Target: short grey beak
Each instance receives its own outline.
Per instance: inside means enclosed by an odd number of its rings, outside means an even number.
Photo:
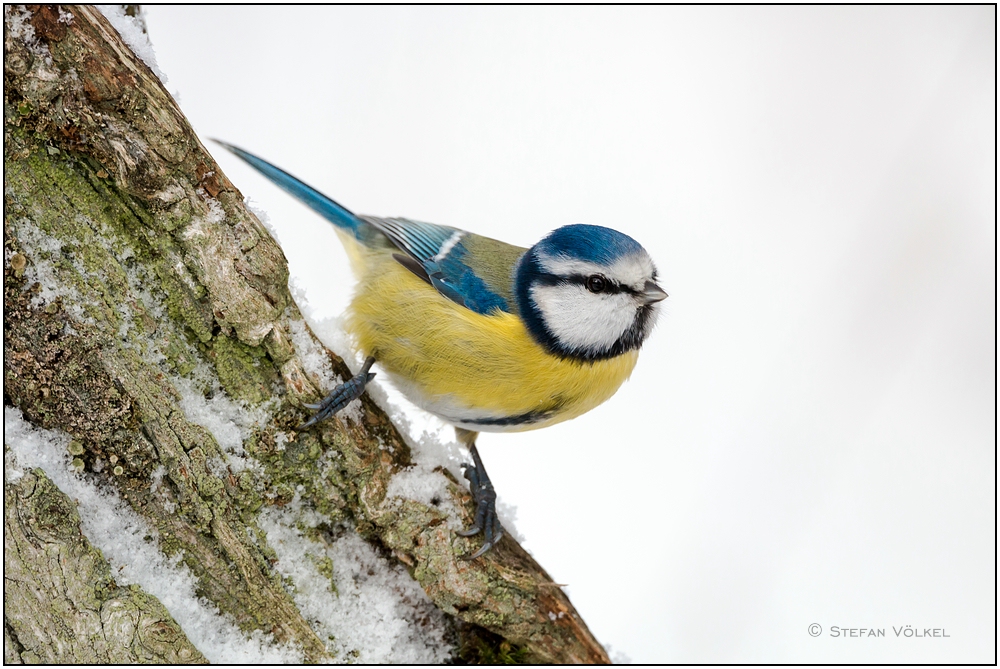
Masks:
[[[668,294],[652,281],[647,281],[644,286],[644,290],[639,295],[643,303],[647,305],[661,301],[667,298]]]

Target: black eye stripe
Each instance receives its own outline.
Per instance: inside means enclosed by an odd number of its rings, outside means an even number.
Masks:
[[[620,284],[611,279],[602,276],[604,284],[604,286],[601,292],[605,294],[616,294],[622,292],[632,294],[636,294],[639,292],[626,285]],[[574,275],[567,278],[565,282],[580,285],[587,286],[588,281],[592,275]]]
[[[541,274],[533,278],[533,283],[545,286],[570,285],[579,285],[586,288],[589,280],[593,275],[571,274],[573,275],[562,276],[551,274]],[[626,285],[619,284],[605,276],[603,278],[605,284],[601,294],[609,294],[626,293],[632,295],[638,295],[640,291],[638,291]]]
[[[531,283],[544,286],[555,286],[569,283],[564,278],[551,274],[540,274],[531,278]]]

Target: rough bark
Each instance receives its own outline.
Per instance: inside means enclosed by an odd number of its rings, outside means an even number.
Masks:
[[[96,9],[85,6],[28,6],[32,31],[13,24],[5,12],[4,71],[4,400],[37,426],[68,432],[81,447],[80,466],[91,472],[97,462],[116,462],[98,475],[157,530],[162,552],[181,559],[198,579],[199,593],[249,632],[260,630],[301,647],[308,662],[335,659],[300,614],[271,563],[273,555],[254,520],[265,506],[285,504],[296,494],[330,521],[354,523],[361,534],[403,563],[439,608],[454,619],[467,648],[492,642],[509,657],[542,662],[608,662],[606,653],[546,572],[509,537],[485,558],[470,562],[458,559],[479,544],[452,533],[440,508],[386,497],[389,479],[410,463],[410,450],[383,412],[364,396],[362,421],[335,419],[306,432],[294,432],[308,413],[301,406],[322,394],[291,343],[290,323],[302,319],[287,289],[288,270],[283,253],[200,142],[163,86]],[[82,537],[74,504],[38,470],[5,487],[5,661],[89,662],[204,661],[160,603],[136,586],[118,587],[104,558]],[[208,367],[228,396],[269,411],[270,417],[242,446],[261,465],[264,473],[213,474],[212,462],[227,456],[210,432],[186,419],[174,381]],[[473,505],[466,488],[449,478],[446,488],[469,524]],[[159,490],[151,491],[151,475],[161,465],[166,472]],[[328,352],[339,375],[350,375],[342,360]],[[317,467],[320,458],[332,454],[336,467]],[[281,432],[293,436],[283,449],[275,442]],[[478,654],[480,660],[496,659],[495,648]]]
[[[142,592],[138,586],[118,587],[103,556],[91,546],[80,530],[80,522],[72,501],[38,469],[4,489],[5,596],[5,653],[10,641],[13,662],[41,663],[122,664],[145,662],[166,663],[192,663],[205,661],[158,600]],[[9,628],[16,628],[16,645],[9,633]]]

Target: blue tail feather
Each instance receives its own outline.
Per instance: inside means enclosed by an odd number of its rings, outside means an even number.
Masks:
[[[266,161],[240,148],[216,139],[212,139],[242,159],[257,170],[275,184],[311,208],[339,228],[351,231],[359,240],[366,231],[367,224],[337,202],[290,174]]]

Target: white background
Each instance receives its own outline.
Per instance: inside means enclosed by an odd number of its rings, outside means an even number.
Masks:
[[[597,637],[637,662],[995,662],[996,424],[995,7],[215,8],[149,6],[146,17],[160,67],[197,132],[236,143],[284,167],[357,212],[445,223],[528,247],[553,228],[574,222],[611,226],[638,239],[655,258],[670,299],[630,381],[605,405],[570,423],[531,433],[481,436],[480,449],[502,499],[517,506],[525,545],[568,592]],[[210,146],[229,178],[271,216],[292,270],[320,313],[337,314],[347,303],[352,281],[332,227],[216,147]],[[943,628],[950,638],[897,639],[892,627]],[[832,638],[831,627],[885,629],[886,638]],[[819,639],[806,633],[813,622],[825,628]]]

